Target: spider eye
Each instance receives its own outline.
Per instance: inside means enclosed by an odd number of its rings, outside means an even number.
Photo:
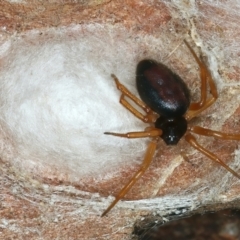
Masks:
[[[155,124],[155,127],[161,129],[163,132],[161,136],[161,137],[165,142],[168,145],[176,145],[185,133],[186,133],[187,129],[187,122],[185,118],[183,117],[182,117],[171,119],[161,116],[162,117],[158,118]]]
[[[180,138],[181,137],[175,136],[177,135],[173,132],[175,131],[169,131],[169,133],[167,133],[163,134],[162,138],[165,142],[167,145],[175,145],[179,142]]]

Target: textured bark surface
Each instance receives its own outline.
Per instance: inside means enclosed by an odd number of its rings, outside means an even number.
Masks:
[[[125,201],[120,202],[106,217],[100,218],[101,213],[113,199],[110,195],[115,196],[140,165],[148,140],[143,141],[137,156],[135,144],[121,143],[114,145],[114,139],[109,137],[103,145],[99,144],[99,152],[96,151],[96,159],[105,159],[110,148],[116,149],[116,157],[123,158],[120,154],[129,148],[129,155],[114,165],[114,159],[108,159],[109,168],[101,170],[100,163],[95,161],[96,169],[87,168],[86,173],[78,170],[78,160],[74,160],[79,152],[70,152],[71,166],[68,166],[62,155],[66,153],[59,147],[47,155],[50,150],[46,148],[46,157],[37,144],[19,131],[15,134],[6,117],[9,96],[15,93],[6,91],[0,97],[1,156],[0,179],[1,196],[0,217],[0,239],[133,239],[134,224],[145,220],[149,222],[164,222],[197,212],[214,211],[231,207],[239,207],[239,197],[240,185],[238,179],[191,148],[185,141],[181,141],[177,147],[167,147],[160,141],[156,156],[147,172],[126,196]],[[134,73],[136,64],[142,57],[151,57],[165,63],[186,80],[191,91],[193,101],[199,98],[199,74],[197,66],[188,50],[182,43],[182,39],[187,39],[198,54],[202,53],[203,57],[210,69],[220,94],[217,102],[190,124],[227,132],[240,133],[239,82],[240,27],[239,4],[237,0],[225,1],[153,1],[80,1],[50,1],[22,1],[0,1],[0,50],[1,62],[0,87],[5,86],[15,66],[25,74],[43,54],[44,46],[48,44],[66,46],[72,51],[71,41],[75,44],[82,41],[86,44],[91,35],[100,42],[91,48],[100,67],[96,70],[106,78],[114,71],[122,81],[134,91]],[[238,172],[240,159],[237,142],[216,140],[202,137],[198,140]],[[141,124],[130,114],[122,117],[126,110],[122,106],[117,107],[113,105],[116,114],[120,115],[125,124],[116,126],[110,124],[111,129],[98,129],[100,133],[106,131],[136,131],[127,127],[134,126],[142,129],[148,125]],[[32,48],[37,56],[25,66],[22,61],[18,67],[13,58],[21,59],[19,53],[27,56]],[[112,108],[109,103],[109,111],[95,112],[108,120]],[[188,161],[183,160],[179,154],[182,149],[188,156]],[[119,94],[112,84],[108,91],[115,91],[117,105]],[[11,84],[21,86],[21,77]],[[58,137],[63,128],[61,124],[55,133]],[[14,118],[14,112],[20,110],[13,108],[10,117]],[[109,72],[105,69],[101,70],[101,66],[109,66]],[[23,119],[14,119],[21,126]],[[87,125],[79,128],[87,129]],[[112,54],[116,48],[116,55]],[[44,134],[43,139],[49,137]],[[50,57],[54,52],[49,52]]]

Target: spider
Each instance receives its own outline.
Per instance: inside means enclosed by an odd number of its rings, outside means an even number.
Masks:
[[[190,145],[209,158],[219,164],[240,180],[240,175],[228,166],[217,156],[199,144],[193,134],[208,136],[216,138],[232,140],[240,140],[240,135],[231,134],[215,131],[198,126],[188,127],[188,122],[197,116],[211,105],[217,100],[218,96],[217,90],[215,84],[207,67],[204,62],[200,60],[189,44],[184,39],[184,42],[190,51],[200,68],[201,87],[201,97],[199,102],[190,103],[190,93],[188,88],[184,81],[176,74],[163,64],[150,59],[143,60],[138,63],[136,73],[136,84],[141,100],[130,92],[124,85],[120,83],[117,77],[113,73],[111,76],[115,81],[117,88],[121,91],[120,103],[134,115],[145,123],[151,124],[144,131],[123,133],[105,132],[104,134],[127,138],[144,138],[148,137],[152,139],[149,144],[143,161],[140,168],[132,177],[116,196],[115,199],[103,213],[102,216],[104,216],[115,206],[117,202],[123,198],[136,182],[145,172],[148,168],[153,158],[160,137],[168,145],[176,145],[183,136]],[[143,114],[128,102],[125,97],[130,99],[143,110]],[[210,90],[210,96],[207,96],[207,90],[208,86]]]

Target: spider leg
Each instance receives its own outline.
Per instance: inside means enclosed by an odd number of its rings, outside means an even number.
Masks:
[[[154,112],[143,102],[128,90],[124,85],[120,83],[117,77],[113,74],[111,75],[115,82],[117,87],[121,92],[122,94],[120,98],[120,103],[139,119],[146,123],[151,123],[155,122],[158,116],[155,112]],[[144,115],[140,112],[127,101],[126,101],[125,97],[127,97],[129,98],[147,113]]]
[[[101,217],[105,216],[117,203],[120,200],[125,196],[135,183],[145,172],[148,168],[151,163],[152,160],[156,149],[157,141],[157,137],[156,139],[150,142],[147,149],[145,157],[142,164],[141,165],[140,169],[136,172],[130,180],[121,190],[117,195],[115,198],[115,199],[109,206],[102,214]]]
[[[105,132],[104,134],[116,136],[120,137],[129,138],[138,138],[153,137],[157,137],[162,135],[162,130],[160,129],[155,128],[151,127],[149,127],[144,130],[146,131],[135,132],[121,133]]]
[[[216,86],[207,67],[198,57],[194,51],[188,43],[184,40],[185,43],[189,49],[198,64],[200,69],[201,87],[201,98],[199,102],[191,103],[189,109],[189,110],[185,116],[187,120],[189,120],[193,118],[203,111],[215,102],[218,96]],[[212,95],[211,97],[207,99],[207,83],[209,84],[210,90],[210,91]]]
[[[189,130],[194,133],[199,134],[197,135],[211,136],[215,138],[223,139],[228,140],[240,140],[240,134],[235,134],[223,133],[219,131],[216,131],[208,129],[198,126],[194,126],[189,129]]]
[[[207,72],[208,70],[204,63],[202,62],[191,47],[185,39],[184,42],[188,48],[198,64],[200,69],[201,87],[201,98],[199,102],[193,103],[190,105],[190,109],[193,110],[201,108],[201,106],[205,104],[207,97]]]
[[[220,159],[217,156],[206,149],[199,144],[198,143],[193,135],[189,133],[185,136],[185,140],[193,147],[199,151],[210,159],[216,162],[226,169],[228,171],[233,174],[233,175],[239,179],[240,179],[240,175],[234,171],[234,170],[229,167]]]
[[[206,102],[204,106],[201,108],[197,110],[193,111],[190,110],[186,113],[185,118],[188,121],[200,114],[200,113],[212,105],[216,100],[216,98],[212,97],[210,97]]]

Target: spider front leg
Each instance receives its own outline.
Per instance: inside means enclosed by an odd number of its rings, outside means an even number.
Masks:
[[[225,133],[218,131],[216,131],[205,128],[198,126],[194,126],[190,128],[189,127],[189,131],[196,134],[206,136],[208,136],[220,139],[229,140],[240,140],[240,134],[233,134]],[[235,176],[240,179],[240,175],[230,168],[224,163],[216,156],[205,149],[205,153],[204,154],[210,158],[211,159],[217,162],[225,168]],[[192,140],[190,141],[194,142],[195,146],[193,146],[203,153],[203,150],[200,150],[199,148],[199,144],[197,147],[196,139],[193,139],[193,136],[191,135]],[[190,139],[189,136],[188,138]],[[201,148],[203,149],[202,146]]]
[[[137,138],[154,137],[158,137],[162,135],[162,131],[163,130],[152,127],[148,127],[144,130],[146,131],[133,132],[123,133],[104,132],[104,134],[127,138]]]
[[[198,126],[193,126],[188,130],[199,135],[207,136],[211,136],[215,138],[223,139],[228,140],[240,140],[240,134],[233,134],[225,133],[218,131],[216,131],[205,128]]]
[[[218,97],[216,86],[213,80],[210,72],[205,63],[200,60],[194,51],[188,43],[184,40],[185,43],[189,49],[198,64],[200,69],[201,87],[201,98],[199,102],[193,103],[190,105],[189,110],[186,115],[185,117],[188,121],[195,117],[214,103]],[[208,98],[207,97],[207,83],[209,84],[210,92],[212,96]]]
[[[214,154],[209,151],[203,147],[197,142],[195,137],[192,134],[188,133],[187,135],[186,133],[185,139],[190,145],[199,151],[210,159],[216,162],[222,166],[229,172],[239,179],[240,179],[240,175],[234,171],[234,170],[229,167],[219,158]],[[240,135],[236,136],[238,137],[236,139],[234,135],[229,135],[228,138],[226,138],[226,135],[222,133],[215,131],[214,131],[208,129],[204,129],[200,127],[197,127],[200,132],[201,132],[201,128],[203,130],[201,135],[212,136],[213,136],[218,138],[240,140]],[[206,134],[202,134],[204,133],[205,130],[206,132]],[[194,132],[193,130],[192,132]],[[196,131],[195,133],[197,133]]]
[[[128,90],[124,85],[120,83],[117,77],[113,74],[111,75],[115,82],[117,87],[122,93],[121,97],[120,98],[120,103],[138,118],[144,122],[147,123],[151,123],[155,122],[158,116],[155,112],[154,112],[143,102]],[[125,97],[127,97],[129,98],[147,113],[144,115],[140,112],[127,101],[126,101]]]
[[[121,190],[117,195],[115,198],[115,199],[103,213],[101,216],[102,217],[106,215],[117,203],[120,200],[125,196],[136,182],[145,172],[148,168],[151,163],[152,160],[156,149],[158,137],[152,141],[149,144],[143,163],[142,163],[140,168],[129,181]]]

